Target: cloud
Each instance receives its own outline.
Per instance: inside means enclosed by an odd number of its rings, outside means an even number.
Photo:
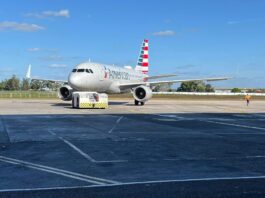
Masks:
[[[31,52],[37,52],[41,50],[40,48],[30,48],[26,51]]]
[[[257,18],[255,19],[249,19],[238,21],[228,21],[227,24],[229,25],[233,25],[245,23],[257,22],[264,21],[264,18]]]
[[[70,18],[68,17],[70,17],[70,13],[69,10],[65,9],[57,11],[44,11],[40,13],[28,13],[25,15],[29,17],[42,18],[58,17]]]
[[[45,28],[41,26],[35,24],[21,23],[9,21],[3,21],[5,22],[0,22],[0,31],[3,30],[10,30],[26,32],[34,32],[42,30],[46,29]]]
[[[58,55],[52,55],[50,56],[45,56],[39,57],[40,60],[45,61],[62,61],[63,59],[63,57]]]
[[[163,31],[155,32],[152,34],[155,36],[173,36],[177,33],[171,30],[165,30],[167,31]]]
[[[44,49],[36,47],[32,48],[27,49],[27,51],[31,53],[38,52],[52,52],[50,53],[54,52],[58,52],[58,49],[52,48],[48,49]]]
[[[239,24],[241,22],[237,21],[228,21],[227,24],[230,25]]]
[[[65,68],[68,66],[64,64],[52,64],[48,66],[51,68]]]

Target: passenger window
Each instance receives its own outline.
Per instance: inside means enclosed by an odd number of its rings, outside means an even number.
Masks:
[[[76,72],[77,70],[78,69],[73,69],[72,72]]]
[[[90,69],[89,68],[90,73],[92,73],[94,72]]]
[[[86,70],[84,69],[78,69],[77,72],[84,72]]]
[[[91,73],[90,72],[87,68],[86,71],[87,73]]]

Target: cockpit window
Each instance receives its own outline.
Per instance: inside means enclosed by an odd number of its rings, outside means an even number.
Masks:
[[[84,72],[86,70],[84,69],[78,69],[77,72]]]
[[[78,69],[73,69],[72,72],[76,72],[77,70]]]
[[[88,73],[92,73],[94,72],[90,69],[86,69],[84,70]]]

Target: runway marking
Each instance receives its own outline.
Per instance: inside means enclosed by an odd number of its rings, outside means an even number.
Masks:
[[[207,119],[219,121],[235,121],[235,119],[223,118],[207,118]]]
[[[229,123],[221,122],[206,120],[200,120],[202,121],[210,123],[219,124],[223,125],[232,126],[244,128],[253,129],[265,131],[265,128],[252,126],[237,124]]]
[[[55,174],[78,180],[83,181],[90,183],[101,185],[108,184],[117,184],[118,182],[101,178],[90,176],[82,174],[64,170],[47,166],[37,164],[28,162],[25,161],[12,158],[9,158],[4,156],[0,156],[0,161],[12,164],[18,165],[29,168],[38,170]]]
[[[57,134],[50,130],[48,132],[53,135],[56,136],[65,143],[80,154],[81,155],[88,160],[92,162],[96,162],[97,161],[85,153],[80,149],[73,144],[67,140],[60,136],[57,136]]]
[[[90,161],[90,162],[97,163],[114,163],[127,162],[127,160],[105,160],[101,161],[100,159],[100,161],[96,160],[90,156],[86,153],[84,152],[72,143],[69,141],[60,136],[59,136],[55,133],[53,131],[49,130],[48,132],[53,135],[57,137],[69,146],[76,151],[86,159]]]
[[[221,133],[217,132],[219,133],[213,133],[211,134],[220,135],[240,135],[238,134],[243,135],[265,135],[265,133],[260,132],[258,133],[254,132],[254,133],[238,132],[231,132],[225,133]]]
[[[233,180],[260,179],[265,179],[265,176],[263,175],[259,176],[252,176],[232,177],[226,177],[198,178],[185,179],[165,180],[153,180],[149,181],[129,182],[113,184],[110,184],[100,185],[100,187],[108,186],[109,187],[122,186],[131,185],[135,185],[144,184],[142,185],[151,184],[167,183],[178,182],[194,182],[199,181],[197,182],[204,181],[212,181],[229,180]],[[98,186],[92,185],[90,186],[83,186],[63,187],[52,187],[44,188],[18,189],[6,189],[0,190],[0,192],[7,192],[24,191],[43,190],[54,190],[52,189],[58,190],[56,189],[60,190],[82,188],[93,188]]]
[[[170,122],[174,121],[172,122],[181,121],[179,120],[167,118],[155,118],[155,120],[162,121],[172,121]]]
[[[161,114],[153,114],[155,115],[163,117],[174,118],[182,119],[186,119],[187,118],[175,115]]]
[[[162,160],[169,161],[176,161],[191,160],[197,160],[195,161],[204,160],[218,160],[233,159],[252,159],[265,158],[265,156],[261,155],[258,155],[254,156],[250,156],[234,157],[224,157],[216,158],[218,157],[206,158],[170,158],[164,159]]]
[[[8,130],[4,121],[4,118],[1,114],[0,117],[0,122],[1,120],[3,130],[6,137],[7,138],[7,142],[10,143],[9,131]]]
[[[120,122],[123,118],[123,116],[120,116],[117,120],[113,127],[108,131],[108,133],[112,133]]]
[[[108,185],[109,186],[121,186],[126,185],[143,184],[153,184],[160,183],[177,182],[181,182],[204,181],[212,181],[227,180],[231,180],[248,179],[265,179],[265,175],[260,175],[262,176],[251,176],[233,177],[222,177],[204,178],[194,178],[190,179],[168,180],[158,180],[150,181],[136,182],[132,182],[116,184]]]

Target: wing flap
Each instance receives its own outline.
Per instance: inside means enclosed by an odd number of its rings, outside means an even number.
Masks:
[[[149,76],[144,79],[150,80],[153,79],[165,78],[178,76],[175,74],[165,74],[167,75],[163,75]]]
[[[46,79],[32,78],[31,79],[32,81],[36,80],[37,81],[45,81],[55,83],[68,83],[68,81],[64,80],[60,80]]]

